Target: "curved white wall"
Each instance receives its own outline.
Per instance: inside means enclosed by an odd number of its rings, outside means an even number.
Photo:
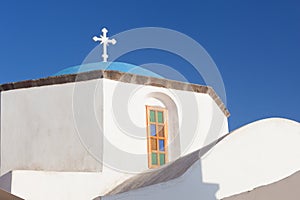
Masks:
[[[218,184],[220,189],[217,193],[218,200],[219,199],[250,190],[263,185],[269,184],[282,179],[294,173],[300,169],[300,123],[286,119],[272,118],[255,122],[236,130],[215,146],[212,150],[202,157],[202,167],[203,181]]]

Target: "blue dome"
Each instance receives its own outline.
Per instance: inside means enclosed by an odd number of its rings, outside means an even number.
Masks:
[[[56,76],[69,74],[73,74],[85,72],[97,70],[113,70],[128,73],[134,74],[159,78],[163,78],[163,77],[157,74],[146,69],[144,69],[138,66],[126,63],[120,62],[100,62],[96,63],[92,63],[84,64],[67,68],[62,70],[55,74],[53,75]]]

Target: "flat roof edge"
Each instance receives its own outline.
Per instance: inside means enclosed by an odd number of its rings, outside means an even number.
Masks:
[[[225,105],[220,98],[216,93],[212,87],[195,84],[188,83],[172,80],[145,76],[127,73],[111,70],[96,70],[92,71],[75,74],[69,74],[57,76],[52,76],[44,78],[36,79],[32,80],[28,80],[3,84],[0,85],[0,92],[5,91],[17,89],[36,87],[61,84],[68,83],[85,81],[90,80],[103,78],[122,82],[160,87],[179,90],[208,94],[215,102],[227,118],[231,115]]]

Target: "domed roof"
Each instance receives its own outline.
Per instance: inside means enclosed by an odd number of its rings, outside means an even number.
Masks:
[[[56,76],[69,74],[73,74],[91,71],[98,70],[113,70],[128,73],[134,74],[159,78],[163,78],[163,77],[155,73],[148,70],[132,64],[120,62],[98,62],[96,63],[92,63],[84,64],[76,66],[69,67],[58,72],[59,73],[53,74]]]

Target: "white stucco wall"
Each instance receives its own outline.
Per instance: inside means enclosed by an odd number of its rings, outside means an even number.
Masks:
[[[88,148],[94,148],[93,152],[100,158],[102,155],[102,136],[101,131],[94,127],[90,117],[80,117],[80,123],[77,123],[74,116],[78,115],[87,116],[84,112],[92,109],[93,113],[98,116],[102,116],[102,97],[101,90],[96,90],[92,87],[97,82],[101,87],[102,81],[93,80],[91,81],[81,82],[77,83],[78,87],[84,89],[85,93],[83,99],[74,98],[74,89],[75,83],[64,84],[30,88],[13,90],[1,92],[1,174],[17,169],[39,170],[62,171],[101,171],[102,165],[95,157],[88,152]],[[87,138],[91,138],[89,141],[89,146],[85,147],[83,144]],[[94,97],[99,99],[95,103],[96,110],[93,103]]]
[[[229,196],[252,190],[261,186],[270,184],[283,179],[291,175],[300,170],[300,123],[285,119],[275,118],[271,118],[254,122],[236,130],[216,145],[188,170],[183,176],[164,183],[157,184],[115,195],[102,197],[101,199],[108,200],[118,199],[119,200],[140,199],[142,200],[155,199],[222,199]]]
[[[300,170],[300,123],[285,119],[275,118],[271,118],[258,121],[247,125],[241,128],[236,130],[215,146],[212,150],[202,157],[202,173],[204,182],[213,182],[218,184],[220,188],[216,195],[219,199],[244,192],[252,190],[257,187],[273,183],[287,177]]]
[[[170,161],[200,148],[228,132],[227,119],[209,95],[205,94],[121,82],[103,79],[80,82],[20,89],[1,92],[1,174],[17,169],[63,171],[101,171],[102,163],[115,169],[134,172],[139,172],[148,169],[146,127],[146,105],[166,107],[168,111],[169,147],[169,157]],[[135,160],[135,162],[128,162],[128,160]],[[105,154],[102,153],[103,147]]]
[[[209,95],[178,90],[120,82],[104,79],[80,82],[20,89],[1,92],[1,175],[13,169],[12,193],[27,199],[44,199],[87,199],[102,195],[122,180],[148,169],[148,163],[146,129],[146,105],[165,107],[168,111],[169,123],[169,160],[173,160],[200,148],[228,132],[227,119]]]
[[[24,199],[33,200],[38,200],[42,199],[49,200],[64,200],[68,199],[77,200],[90,200],[100,195],[103,195],[116,185],[120,183],[124,180],[133,175],[130,174],[119,173],[115,171],[108,168],[104,167],[102,172],[52,172],[42,171],[20,170],[12,171],[11,176],[11,193],[15,195]]]
[[[105,79],[103,83],[104,97],[104,124],[105,130],[104,141],[104,164],[123,171],[138,172],[143,171],[148,168],[147,142],[146,125],[146,105],[164,107],[168,109],[169,147],[170,161],[194,151],[215,140],[228,132],[227,119],[223,113],[209,95],[205,94],[164,88],[152,86],[141,85],[121,82]],[[117,160],[111,155],[119,155]]]

